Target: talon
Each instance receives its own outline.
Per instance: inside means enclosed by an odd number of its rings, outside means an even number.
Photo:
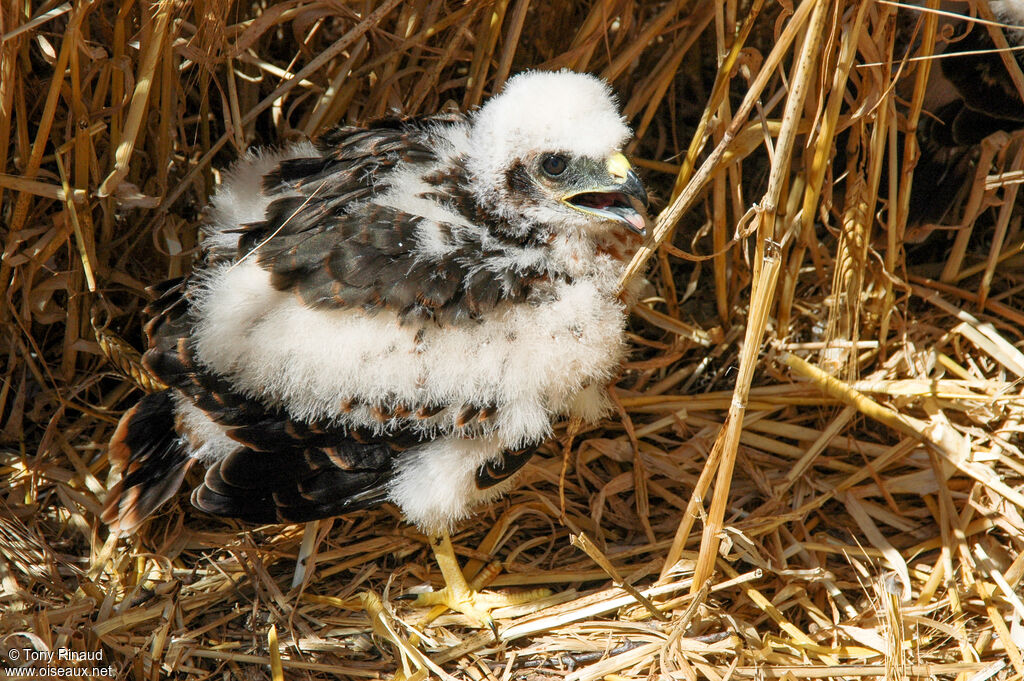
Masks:
[[[499,564],[493,563],[474,579],[472,586],[468,583],[460,569],[449,538],[447,534],[442,534],[432,539],[431,544],[446,584],[443,590],[414,594],[407,594],[400,598],[414,599],[414,605],[420,607],[441,606],[464,614],[492,631],[496,640],[498,639],[498,627],[489,611],[505,606],[518,605],[549,596],[551,592],[547,589],[534,589],[526,592],[507,594],[480,591],[481,586],[494,577]]]

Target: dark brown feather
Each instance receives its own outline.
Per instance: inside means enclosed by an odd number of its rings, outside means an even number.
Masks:
[[[475,482],[478,489],[486,489],[508,479],[522,468],[536,452],[535,446],[523,449],[505,451],[499,459],[487,462],[480,466],[475,477]]]
[[[104,522],[117,526],[122,533],[131,533],[151,513],[178,490],[188,469],[193,462],[175,430],[172,395],[169,389],[146,396],[122,416],[108,449],[108,457],[121,472],[121,480],[109,491],[102,517]]]
[[[305,522],[377,505],[386,500],[387,484],[391,474],[395,452],[386,443],[360,444],[346,440],[327,451],[322,449],[286,450],[271,453],[242,449],[209,467],[203,484],[194,491],[191,502],[198,508],[215,515],[239,518],[252,522]]]
[[[392,169],[399,163],[436,164],[440,161],[430,148],[429,126],[462,120],[451,116],[420,119],[389,119],[369,129],[343,128],[322,138],[317,147],[324,157],[285,160],[264,182],[267,191],[287,194],[271,202],[264,220],[240,229],[239,258],[255,251],[258,262],[271,273],[275,289],[294,292],[309,307],[380,309],[396,311],[404,320],[429,319],[445,324],[477,319],[503,301],[523,302],[530,296],[537,281],[548,281],[550,273],[486,267],[487,260],[506,256],[518,249],[544,247],[546,230],[514,230],[479,204],[469,188],[470,179],[460,161],[424,177],[431,190],[421,196],[438,202],[484,230],[456,242],[444,257],[418,251],[418,233],[429,219],[372,201],[374,196],[390,188]],[[486,238],[496,239],[502,247],[484,246]],[[451,236],[451,225],[440,223],[436,227]]]

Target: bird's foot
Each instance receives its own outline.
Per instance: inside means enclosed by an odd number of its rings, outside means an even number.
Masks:
[[[419,593],[412,605],[426,607],[441,606],[464,614],[476,622],[491,629],[497,637],[497,627],[490,612],[497,608],[520,605],[547,597],[552,593],[549,589],[541,588],[515,593],[501,593],[477,590],[472,588],[452,588],[452,584],[438,591]]]
[[[488,626],[497,638],[497,629],[490,611],[502,607],[520,605],[547,597],[552,593],[549,589],[541,588],[513,593],[498,593],[481,590],[500,572],[500,563],[493,563],[485,567],[471,582],[467,581],[458,565],[448,535],[444,533],[433,538],[432,545],[445,581],[445,588],[416,595],[413,605],[434,608],[428,617],[428,622],[440,615],[447,608],[464,614],[481,625]]]

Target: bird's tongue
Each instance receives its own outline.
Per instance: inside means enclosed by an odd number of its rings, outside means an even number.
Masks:
[[[645,217],[630,202],[629,198],[622,193],[614,192],[592,192],[575,195],[571,200],[573,204],[596,211],[601,215],[612,217],[625,223],[634,231],[641,235],[646,235],[646,224]]]
[[[627,213],[622,216],[638,233],[643,234],[646,227],[644,218],[641,214],[634,212]]]

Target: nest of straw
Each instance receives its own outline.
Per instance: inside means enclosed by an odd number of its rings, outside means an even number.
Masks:
[[[90,653],[93,660],[52,665],[104,668],[93,678],[182,679],[470,678],[673,679],[876,677],[1019,678],[1023,673],[1024,465],[1018,433],[1024,420],[1021,291],[1021,134],[987,139],[942,230],[919,229],[907,215],[924,83],[947,36],[934,15],[884,2],[532,0],[294,0],[272,5],[205,0],[181,2],[5,3],[0,8],[0,293],[0,659],[15,667],[19,648]],[[275,144],[398,111],[411,115],[476,106],[517,70],[564,67],[600,74],[612,83],[637,134],[630,151],[656,200],[657,238],[633,268],[653,284],[630,318],[631,356],[612,391],[619,415],[587,430],[562,424],[512,495],[485,508],[453,537],[469,575],[490,568],[492,588],[553,587],[550,599],[498,613],[499,640],[452,614],[429,618],[394,597],[411,587],[440,581],[423,539],[389,507],[303,526],[254,527],[202,516],[181,495],[128,541],[110,536],[98,518],[111,471],[103,450],[120,413],[148,387],[137,363],[146,286],[188,271],[197,249],[197,220],[221,169],[251,145]]]

